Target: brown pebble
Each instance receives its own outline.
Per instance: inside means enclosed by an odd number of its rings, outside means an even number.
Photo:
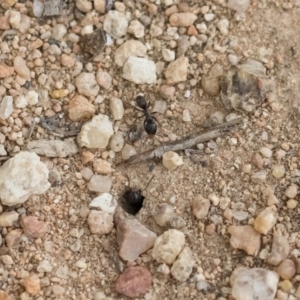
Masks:
[[[257,168],[262,169],[264,164],[264,160],[263,159],[259,153],[255,153],[252,159],[253,164],[257,167]]]
[[[277,273],[279,274],[281,278],[286,279],[290,279],[294,276],[296,272],[296,268],[294,262],[290,259],[284,259],[280,264],[277,269]]]
[[[138,266],[133,266],[125,269],[125,270],[118,278],[116,282],[115,288],[118,293],[126,296],[131,298],[135,298],[140,296],[141,294],[145,294],[150,287],[152,283],[152,276],[148,269]]]
[[[18,246],[21,241],[22,234],[22,230],[20,229],[15,229],[17,230],[13,230],[8,233],[5,238],[7,247],[9,248],[13,248],[17,246]]]
[[[21,218],[20,223],[23,229],[26,236],[30,238],[40,238],[45,237],[46,234],[48,230],[48,226],[47,223],[38,220],[37,217],[32,216],[28,216],[22,215]]]
[[[207,225],[205,229],[207,234],[213,234],[215,231],[216,227],[214,223],[210,223],[212,224]]]
[[[83,165],[85,165],[90,162],[93,161],[94,157],[94,154],[89,151],[83,151],[81,154],[81,161]]]
[[[7,292],[3,291],[0,291],[0,300],[12,300],[12,299]]]
[[[198,32],[194,25],[193,25],[189,26],[189,27],[187,31],[187,34],[190,36],[197,36],[198,34]]]

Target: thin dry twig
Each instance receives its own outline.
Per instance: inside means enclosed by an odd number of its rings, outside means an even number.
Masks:
[[[233,120],[214,127],[208,130],[195,133],[173,142],[163,144],[157,147],[135,155],[124,161],[118,164],[125,164],[142,162],[148,160],[162,157],[163,153],[170,151],[179,151],[192,148],[194,146],[200,143],[205,142],[218,137],[241,126],[242,124],[242,118],[238,118]]]

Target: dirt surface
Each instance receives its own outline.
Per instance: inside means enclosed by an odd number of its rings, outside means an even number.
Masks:
[[[251,114],[235,112],[244,117],[244,126],[237,131],[216,139],[210,146],[205,142],[203,154],[192,154],[188,157],[181,153],[184,164],[172,172],[165,169],[160,161],[151,161],[139,164],[115,165],[123,159],[117,152],[114,159],[108,158],[113,168],[111,193],[115,199],[120,199],[130,181],[130,186],[143,189],[154,174],[154,178],[143,194],[145,198],[143,209],[135,216],[139,221],[159,236],[167,229],[157,225],[153,217],[153,212],[158,203],[168,203],[173,206],[177,215],[183,218],[185,226],[179,229],[185,234],[187,244],[191,249],[196,262],[190,277],[186,282],[178,282],[170,275],[161,274],[157,270],[159,264],[151,257],[151,250],[139,257],[134,264],[147,267],[153,275],[153,284],[149,291],[138,299],[231,299],[229,277],[238,265],[276,269],[259,256],[248,256],[244,251],[235,249],[230,245],[228,227],[232,224],[241,225],[252,224],[258,213],[268,206],[265,191],[267,186],[272,187],[279,202],[277,206],[278,216],[277,223],[267,235],[262,235],[262,244],[260,250],[267,249],[270,253],[274,230],[287,234],[290,247],[290,257],[297,258],[299,246],[299,206],[288,208],[285,192],[290,183],[299,183],[299,177],[290,175],[293,170],[300,169],[298,152],[300,143],[299,102],[298,96],[300,92],[299,48],[300,8],[287,1],[253,1],[241,19],[236,21],[235,12],[210,2],[206,5],[215,5],[217,18],[224,16],[230,21],[229,34],[225,36],[217,35],[211,44],[227,45],[231,43],[234,54],[243,62],[248,57],[262,61],[267,68],[267,74],[274,79],[276,86],[276,109],[267,100]],[[93,168],[91,163],[84,167],[80,153],[67,158],[41,158],[51,170],[54,166],[61,174],[62,184],[50,188],[44,195],[31,197],[26,203],[13,208],[19,212],[35,216],[49,224],[49,230],[45,237],[33,240],[24,237],[17,248],[9,249],[2,245],[0,250],[2,255],[11,255],[14,264],[0,266],[1,289],[8,292],[12,299],[129,299],[115,292],[114,284],[120,273],[118,266],[123,264],[118,256],[115,228],[107,235],[91,234],[86,220],[89,204],[96,195],[87,189],[87,183],[82,184],[81,170],[85,167]],[[223,67],[225,73],[231,67],[226,55],[213,50],[213,46],[205,45],[192,47],[186,52],[190,65],[195,65],[195,74],[189,74],[186,82],[176,85],[175,97],[167,100],[167,113],[156,115],[159,125],[156,138],[143,138],[142,151],[169,140],[170,134],[180,138],[199,129],[209,118],[212,113],[220,111],[228,115],[219,96],[212,97],[203,92],[200,81],[216,62]],[[119,126],[127,132],[137,113],[127,103],[133,104],[137,94],[143,92],[152,105],[157,100],[161,100],[160,85],[136,85],[120,78],[121,69],[115,69],[114,73],[119,82],[115,92],[125,105],[125,115]],[[241,211],[250,213],[244,220],[224,217],[224,210],[218,205],[211,205],[208,215],[204,220],[197,220],[193,214],[191,204],[197,193],[208,199],[214,193],[218,199],[230,198],[229,208],[234,212]],[[40,261],[45,259],[51,261],[52,271],[38,276],[43,281],[41,291],[37,296],[27,295],[22,284],[23,272],[35,273]],[[271,148],[273,155],[269,158],[264,158],[264,165],[260,170],[253,162],[253,155],[263,147]],[[280,289],[276,299],[286,299],[297,292],[299,277],[291,277],[292,288],[286,291]],[[267,171],[267,179],[261,184],[254,183],[251,179],[252,174],[262,170]],[[216,57],[217,62],[206,59],[200,63],[196,55],[210,49]],[[286,171],[282,179],[272,176],[273,166],[284,165]],[[203,275],[209,287],[204,290],[197,290],[197,281]],[[190,110],[191,122],[182,122],[182,112],[186,109]],[[150,57],[156,62],[162,60],[160,51],[154,50]],[[65,289],[62,295],[53,293],[53,285],[60,285]],[[85,259],[87,267],[80,269],[74,265],[79,259]],[[275,153],[282,148],[287,152],[280,160],[276,159]],[[68,270],[68,276],[61,276],[56,272],[66,265]],[[74,252],[69,248],[80,240],[81,248]],[[109,114],[109,107],[106,103],[97,109]],[[91,150],[96,158],[104,155],[101,150]],[[70,229],[78,229],[78,237],[70,236]],[[250,173],[243,172],[246,164],[253,165]],[[12,228],[2,228],[3,239]],[[41,137],[47,137],[46,131],[37,129]],[[184,97],[185,90],[190,90],[191,95],[188,99]],[[190,79],[197,79],[196,87],[190,85]],[[95,292],[102,292],[105,297],[96,296]],[[12,141],[7,150],[13,149],[15,145]],[[35,131],[31,139],[39,139]],[[137,142],[134,147],[139,151],[140,146]],[[3,206],[3,211],[11,209]],[[142,124],[142,118],[136,122]],[[26,144],[20,149],[26,149]],[[294,199],[299,200],[299,194]]]

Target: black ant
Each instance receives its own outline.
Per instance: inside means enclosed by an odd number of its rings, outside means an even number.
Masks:
[[[149,185],[154,177],[153,175],[152,177],[143,190],[138,189],[134,189],[129,186],[129,187],[122,197],[120,203],[123,210],[130,214],[135,215],[139,212],[143,205],[143,202],[145,198],[142,194],[142,192],[146,190]]]
[[[144,96],[140,95],[139,94],[136,98],[136,102],[138,107],[141,108],[137,110],[140,110],[141,109],[144,113],[140,118],[145,116],[144,124],[144,128],[147,134],[150,135],[155,135],[157,131],[157,121],[155,117],[151,113],[149,110],[150,103],[147,104],[146,100],[145,100]],[[135,108],[137,109],[138,108],[134,107]]]

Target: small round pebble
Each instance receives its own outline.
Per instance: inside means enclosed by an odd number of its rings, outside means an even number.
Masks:
[[[277,271],[281,278],[286,279],[290,279],[295,275],[296,271],[295,263],[290,259],[284,259],[280,264],[277,269]]]

